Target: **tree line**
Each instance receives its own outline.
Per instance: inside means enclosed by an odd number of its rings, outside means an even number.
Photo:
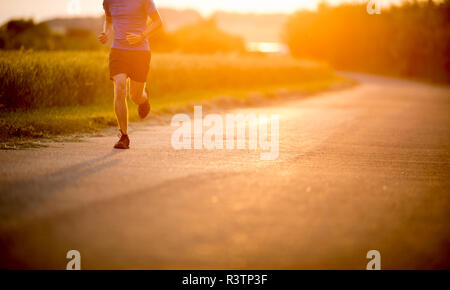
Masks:
[[[93,28],[92,30],[75,28],[69,28],[62,32],[53,31],[46,22],[36,23],[33,20],[19,19],[9,21],[0,27],[0,49],[8,50],[97,50],[102,48],[96,37],[95,32],[99,28]],[[202,19],[199,22],[185,26],[175,31],[168,32],[163,30],[153,36],[151,43],[152,50],[159,52],[207,53],[228,52],[245,52],[245,43],[242,37],[231,35],[219,29],[214,19]]]
[[[406,2],[399,6],[394,6],[386,10],[382,10],[380,15],[369,15],[366,11],[366,5],[345,4],[335,7],[321,4],[316,12],[304,11],[297,12],[289,18],[285,27],[283,38],[290,48],[292,54],[298,57],[319,59],[325,61],[338,68],[348,70],[355,70],[426,79],[441,82],[450,82],[450,0],[445,0],[439,3],[431,1],[425,2]]]

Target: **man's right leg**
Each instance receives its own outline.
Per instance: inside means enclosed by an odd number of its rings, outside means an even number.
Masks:
[[[127,74],[119,74],[113,77],[114,83],[114,100],[115,112],[119,127],[123,134],[128,135],[128,111],[126,98],[127,94]]]
[[[115,112],[116,116],[121,132],[120,139],[114,146],[114,148],[119,149],[129,149],[130,141],[128,135],[128,111],[126,98],[127,94],[127,74],[119,74],[113,77],[114,83],[114,93],[115,97],[114,100]]]

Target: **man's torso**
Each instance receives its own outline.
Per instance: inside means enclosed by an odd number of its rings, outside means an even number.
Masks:
[[[149,50],[149,44],[147,38],[140,44],[132,46],[126,40],[127,33],[134,33],[139,34],[143,33],[147,26],[147,22],[149,9],[147,1],[153,5],[153,1],[145,0],[104,0],[104,6],[107,16],[109,13],[112,18],[114,29],[114,40],[111,48],[133,50]]]

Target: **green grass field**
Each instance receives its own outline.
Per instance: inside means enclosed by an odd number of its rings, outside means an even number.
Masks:
[[[116,126],[112,105],[113,87],[108,74],[108,54],[104,52],[10,52],[0,51],[0,136],[3,148],[12,147],[21,140],[95,132],[103,128]],[[280,88],[310,93],[328,88],[333,84],[342,80],[334,75],[332,70],[325,65],[279,56],[154,54],[152,58],[152,69],[148,80],[154,114],[173,113],[186,110],[194,104],[201,103],[236,105],[248,103],[248,97],[253,92],[261,92],[262,98],[251,101],[256,105],[265,98],[272,98]],[[138,121],[136,107],[130,103],[130,121]]]

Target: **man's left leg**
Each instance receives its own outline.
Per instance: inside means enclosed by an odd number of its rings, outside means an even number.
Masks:
[[[149,114],[151,107],[150,109],[149,98],[149,92],[146,88],[146,83],[144,82],[139,82],[131,80],[130,81],[130,97],[133,102],[139,106],[138,110],[139,116],[143,119]]]

